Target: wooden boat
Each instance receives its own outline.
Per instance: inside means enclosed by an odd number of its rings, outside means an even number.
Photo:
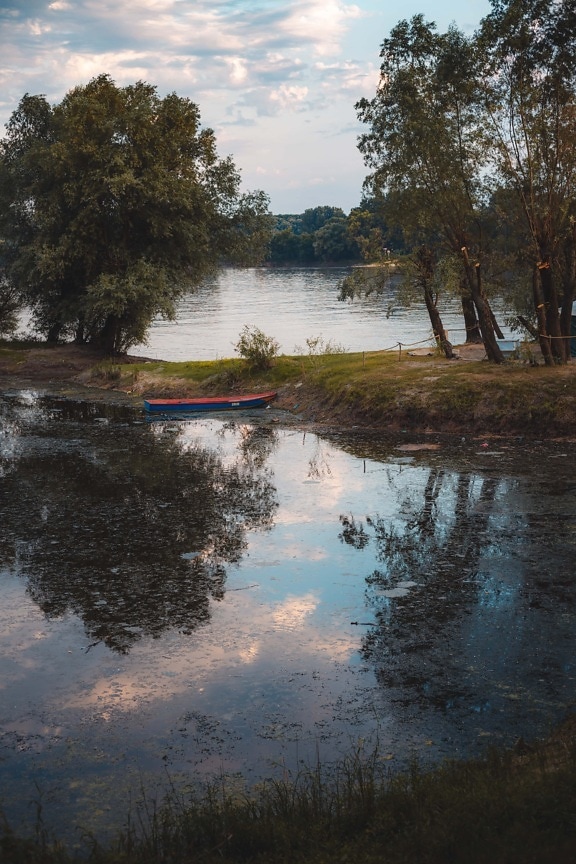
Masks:
[[[277,397],[277,391],[268,391],[266,392],[231,396],[205,397],[182,399],[144,399],[145,411],[157,413],[192,412],[218,411],[265,407]]]

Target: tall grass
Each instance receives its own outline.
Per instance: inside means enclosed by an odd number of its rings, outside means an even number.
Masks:
[[[401,774],[391,774],[376,749],[368,753],[359,748],[327,776],[319,764],[297,775],[266,782],[248,793],[222,781],[207,787],[202,795],[172,791],[161,805],[144,799],[131,815],[125,829],[105,848],[93,838],[82,853],[67,850],[40,830],[32,839],[17,838],[4,824],[0,841],[0,861],[15,864],[69,864],[83,860],[95,864],[253,864],[418,864],[572,864],[576,859],[576,753],[572,744],[552,766],[544,748],[535,751],[526,763],[512,753],[491,753],[484,761],[446,762],[433,770],[424,770],[415,762]]]

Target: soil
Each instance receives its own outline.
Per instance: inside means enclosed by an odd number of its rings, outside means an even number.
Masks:
[[[99,352],[91,350],[90,347],[67,344],[53,347],[40,346],[0,353],[0,381],[4,387],[7,382],[18,383],[25,381],[35,381],[41,384],[71,382],[75,381],[81,383],[80,379],[104,359]],[[127,357],[122,359],[122,363],[141,362],[148,358],[138,357]]]

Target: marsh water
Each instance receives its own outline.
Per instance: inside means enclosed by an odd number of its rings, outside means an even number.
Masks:
[[[42,825],[75,842],[87,831],[102,839],[124,824],[144,794],[160,799],[166,788],[197,787],[217,777],[248,786],[265,778],[297,775],[320,762],[326,770],[354,751],[377,748],[381,764],[395,771],[414,755],[424,762],[483,753],[489,747],[545,734],[574,706],[576,641],[574,565],[576,473],[571,445],[544,445],[519,439],[495,445],[470,438],[365,437],[360,431],[320,437],[277,410],[147,422],[140,408],[87,393],[82,399],[26,390],[0,393],[0,807],[15,827]],[[355,352],[431,343],[427,315],[418,304],[407,310],[398,305],[396,289],[349,304],[337,301],[337,285],[346,270],[251,271],[226,271],[181,302],[176,322],[155,321],[145,354],[170,360],[211,359],[231,355],[243,325],[257,325],[289,354],[316,337]],[[454,342],[459,342],[460,316],[450,308],[443,312]]]
[[[377,746],[382,762],[394,769],[415,755],[424,762],[482,754],[489,747],[545,734],[574,707],[576,667],[576,471],[570,445],[545,445],[520,439],[494,444],[474,439],[364,437],[359,432],[321,437],[300,428],[275,409],[147,423],[140,408],[16,391],[0,395],[0,775],[1,807],[15,826],[33,826],[40,811],[44,825],[74,840],[87,830],[100,837],[123,824],[143,792],[160,798],[162,790],[228,776],[248,785],[268,777],[295,776],[320,761],[326,768],[358,748]]]

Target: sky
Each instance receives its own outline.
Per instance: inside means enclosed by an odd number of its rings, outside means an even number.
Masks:
[[[172,91],[197,103],[203,126],[214,129],[221,157],[231,155],[241,174],[243,191],[262,189],[268,194],[272,213],[297,213],[321,205],[340,207],[347,213],[360,203],[366,170],[356,144],[364,126],[358,122],[354,105],[362,97],[372,98],[377,89],[380,45],[398,21],[421,13],[443,32],[452,22],[469,34],[490,10],[490,0],[403,0],[237,0],[12,0],[0,0],[0,134],[24,94],[44,94],[51,104],[59,103],[70,89],[106,72],[120,87],[142,80],[154,85],[161,97]]]

